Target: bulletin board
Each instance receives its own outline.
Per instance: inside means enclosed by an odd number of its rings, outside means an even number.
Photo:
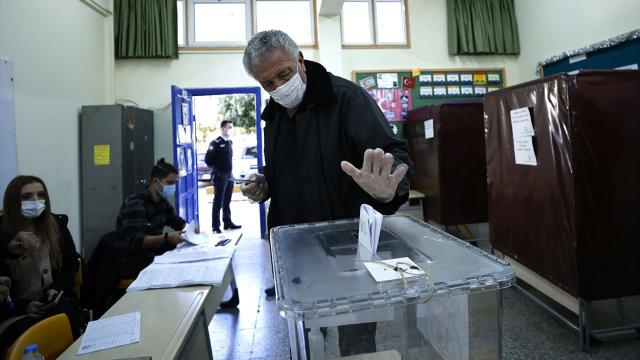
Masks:
[[[391,126],[396,136],[406,141],[404,133],[404,126],[409,110],[426,106],[455,101],[481,101],[486,93],[503,88],[506,84],[504,69],[500,68],[493,69],[429,69],[352,71],[352,80],[366,90],[378,104]]]

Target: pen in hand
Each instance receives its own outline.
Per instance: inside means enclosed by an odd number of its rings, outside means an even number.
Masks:
[[[5,300],[6,303],[8,308],[10,309],[14,309],[15,307],[15,305],[10,296],[11,295],[7,295],[6,299]]]

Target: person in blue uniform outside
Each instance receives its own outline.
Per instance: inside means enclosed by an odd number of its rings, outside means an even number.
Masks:
[[[230,133],[233,128],[233,122],[228,120],[223,120],[220,125],[221,131],[221,135],[211,142],[205,157],[205,162],[212,170],[212,182],[214,189],[214,198],[212,212],[212,229],[213,233],[221,233],[220,224],[220,210],[222,209],[223,224],[225,230],[232,230],[241,228],[241,226],[233,223],[231,219],[231,215],[230,204],[233,191],[232,170],[232,160],[233,156],[232,143],[230,137]]]

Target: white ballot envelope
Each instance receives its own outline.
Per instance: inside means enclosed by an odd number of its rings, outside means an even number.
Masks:
[[[358,237],[358,258],[362,260],[372,260],[377,250],[383,216],[369,205],[365,204],[362,204],[360,210],[359,234]]]

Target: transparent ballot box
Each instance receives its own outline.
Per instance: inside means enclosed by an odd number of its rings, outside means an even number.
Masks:
[[[365,266],[358,253],[358,235],[359,223],[357,219],[279,227],[272,230],[271,243],[276,287],[277,305],[288,322],[292,359],[405,359],[499,359],[501,355],[501,289],[515,283],[515,270],[507,263],[436,228],[408,216],[387,216],[383,220],[375,261],[407,257],[421,269],[418,276],[403,276],[394,280],[377,282]]]

